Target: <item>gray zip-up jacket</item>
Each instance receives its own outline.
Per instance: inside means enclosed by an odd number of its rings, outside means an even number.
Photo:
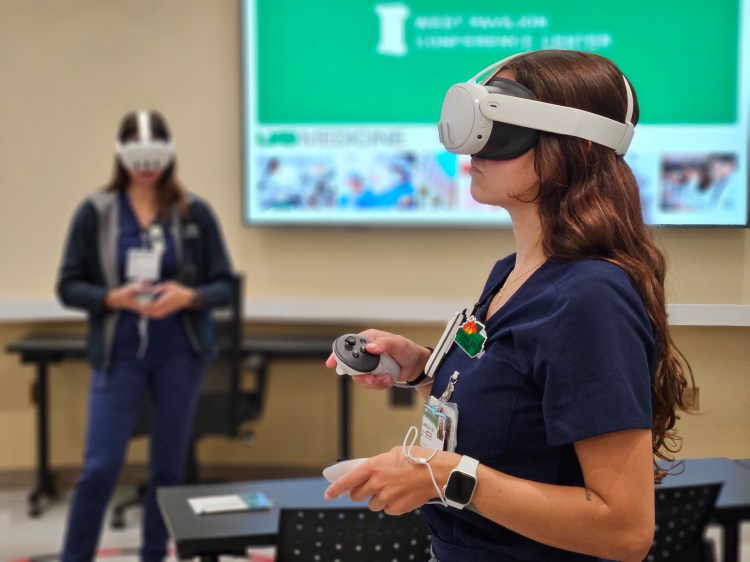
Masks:
[[[110,362],[118,312],[106,308],[104,302],[107,291],[123,284],[117,266],[117,249],[120,219],[120,198],[117,192],[100,192],[89,197],[78,208],[72,221],[57,281],[57,294],[65,306],[87,310],[89,319],[87,345],[87,355],[93,367],[107,371]],[[191,194],[188,199],[189,218],[186,222],[174,207],[172,211],[171,226],[178,262],[178,274],[174,280],[199,291],[204,308],[186,310],[184,315],[187,334],[195,351],[208,358],[217,352],[209,308],[227,306],[231,302],[233,274],[218,224],[208,204]]]

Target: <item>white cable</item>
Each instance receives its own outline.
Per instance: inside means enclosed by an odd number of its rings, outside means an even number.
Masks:
[[[420,431],[415,426],[411,426],[408,431],[404,439],[402,446],[402,454],[411,461],[417,464],[421,464],[427,467],[429,473],[433,484],[438,495],[439,501],[428,501],[427,504],[440,504],[447,507],[448,505],[446,500],[435,479],[434,474],[429,462],[438,453],[438,449],[434,449],[432,453],[429,457],[415,457],[411,451],[414,446]],[[411,442],[407,445],[410,437],[411,435]]]
[[[140,315],[138,319],[138,331],[140,340],[137,353],[137,358],[142,360],[144,358],[146,351],[148,347],[148,319],[145,315]]]

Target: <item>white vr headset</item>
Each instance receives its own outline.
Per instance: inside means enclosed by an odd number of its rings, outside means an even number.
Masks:
[[[538,101],[529,89],[512,80],[493,77],[509,60],[526,53],[518,53],[493,64],[477,74],[468,82],[456,84],[449,89],[444,99],[438,128],[440,141],[450,153],[464,154],[500,160],[506,160],[519,156],[535,145],[540,131],[573,136],[612,148],[617,155],[625,155],[633,136],[634,126],[631,122],[633,110],[633,95],[629,84],[623,75],[627,97],[627,110],[625,124],[584,110]]]
[[[138,139],[122,142],[115,140],[115,150],[124,167],[132,172],[159,172],[168,166],[174,156],[174,146],[171,140],[167,141],[153,139],[151,133],[151,113],[146,110],[139,110],[136,115],[138,126]]]

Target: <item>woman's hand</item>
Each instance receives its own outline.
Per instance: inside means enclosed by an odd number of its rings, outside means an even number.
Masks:
[[[152,301],[141,308],[141,313],[148,318],[157,319],[163,318],[175,312],[189,307],[194,302],[195,296],[194,290],[174,281],[168,281],[151,286],[154,297]]]
[[[108,291],[105,297],[105,306],[112,310],[118,310],[122,309],[131,311],[141,313],[142,306],[138,299],[138,294],[145,290],[148,290],[148,286],[144,283],[131,283]]]
[[[399,515],[420,507],[433,498],[438,497],[438,493],[432,481],[428,468],[405,457],[401,446],[392,448],[389,452],[370,458],[351,471],[337,479],[324,493],[325,499],[333,499],[348,491],[353,501],[362,501],[370,497],[368,508],[373,511],[383,511],[390,515]],[[461,456],[454,453],[440,452],[430,461],[438,486],[443,487],[449,471],[458,464]],[[434,450],[421,447],[412,447],[411,454],[417,458],[428,458]]]
[[[421,346],[402,336],[383,331],[372,329],[368,329],[359,334],[371,341],[366,346],[366,350],[373,354],[387,353],[397,362],[401,369],[399,381],[406,382],[414,379],[422,372],[431,352],[426,348]],[[370,389],[386,389],[392,386],[393,381],[389,374],[375,375],[366,374],[351,377],[354,381]],[[336,359],[332,353],[325,362],[326,366],[332,368],[336,366]]]

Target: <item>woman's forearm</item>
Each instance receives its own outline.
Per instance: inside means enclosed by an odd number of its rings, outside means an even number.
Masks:
[[[541,483],[511,476],[481,464],[478,469],[477,483],[471,507],[485,517],[528,538],[554,547],[609,559],[640,562],[647,554],[653,540],[654,522],[654,491],[650,436],[648,428],[616,432],[575,442],[575,447],[586,487],[569,486]],[[444,485],[450,472],[458,463],[457,453],[441,453],[430,463],[440,486]]]
[[[539,542],[555,547],[609,559],[627,561],[642,561],[651,543],[653,534],[653,522],[649,520],[648,514],[615,508],[607,504],[599,494],[587,488],[546,484],[515,478],[481,465],[478,472],[478,483],[472,504],[480,514],[513,531]]]
[[[65,306],[82,309],[91,312],[104,312],[106,309],[105,299],[108,291],[106,287],[97,284],[82,280],[74,279],[68,279],[63,282],[58,284],[57,292],[61,301]]]

